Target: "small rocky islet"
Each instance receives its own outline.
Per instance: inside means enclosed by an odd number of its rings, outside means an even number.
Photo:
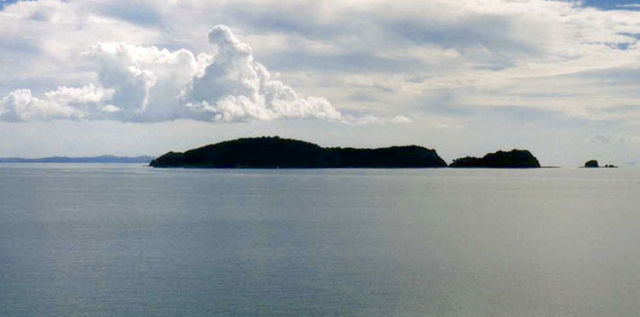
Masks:
[[[178,167],[189,168],[442,168],[446,167],[463,168],[537,168],[541,167],[538,160],[527,150],[498,151],[494,153],[490,153],[481,158],[471,157],[456,158],[450,166],[439,156],[435,150],[416,145],[398,146],[371,149],[365,148],[345,148],[333,147],[325,148],[315,144],[298,140],[276,137],[243,138],[209,145],[183,152],[169,152],[151,161],[149,165],[153,167],[166,168],[174,168]]]
[[[609,168],[617,168],[617,166],[611,164],[607,164],[603,166],[600,166],[597,160],[590,160],[586,162],[585,163],[583,167],[588,168],[602,168],[600,167]]]

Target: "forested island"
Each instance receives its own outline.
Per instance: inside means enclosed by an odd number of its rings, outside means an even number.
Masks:
[[[498,151],[494,153],[490,153],[481,158],[473,157],[467,157],[456,159],[453,162],[449,167],[460,168],[541,168],[540,164],[536,157],[531,154],[528,150],[522,150],[514,149],[510,151]]]
[[[435,150],[413,145],[371,149],[341,148],[324,148],[312,143],[297,140],[274,137],[261,137],[257,138],[245,138],[209,145],[182,153],[170,152],[152,161],[149,166],[158,167],[232,168],[358,168],[362,167],[379,168],[430,168],[447,167],[446,162],[438,156]]]
[[[151,161],[149,166],[164,168],[180,167],[191,168],[441,168],[449,166],[434,150],[420,146],[414,145],[368,149],[331,147],[325,148],[315,144],[298,140],[277,137],[244,138],[212,144],[183,152],[169,152]],[[528,150],[513,150],[508,152],[500,151],[488,154],[482,158],[467,157],[454,160],[450,167],[518,168],[526,168],[541,167],[538,161]]]

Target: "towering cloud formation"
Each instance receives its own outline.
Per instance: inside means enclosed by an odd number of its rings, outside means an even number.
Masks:
[[[208,115],[212,114],[214,120],[230,121],[255,119],[268,120],[282,117],[311,118],[341,120],[341,115],[326,99],[313,97],[305,98],[300,96],[290,87],[279,81],[272,79],[268,70],[262,65],[253,60],[251,47],[239,41],[226,26],[216,26],[209,33],[209,41],[218,46],[218,51],[212,63],[208,65],[202,77],[195,77],[183,92],[183,97],[190,102],[186,105],[193,111]]]
[[[254,61],[251,47],[237,39],[228,27],[220,25],[211,29],[208,40],[217,47],[215,55],[201,54],[197,56],[185,49],[174,51],[152,47],[141,47],[120,43],[102,43],[93,46],[83,55],[95,64],[98,83],[78,88],[62,87],[46,93],[41,97],[34,97],[29,89],[15,90],[0,100],[0,119],[6,121],[19,121],[63,119],[110,120],[130,122],[154,122],[179,119],[190,119],[208,121],[235,121],[268,120],[283,118],[310,118],[339,121],[354,121],[345,118],[324,98],[302,97],[289,86],[272,78],[266,67]]]

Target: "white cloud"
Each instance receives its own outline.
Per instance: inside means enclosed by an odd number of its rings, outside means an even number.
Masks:
[[[587,6],[578,1],[506,0],[331,0],[310,2],[271,0],[166,0],[37,0],[6,4],[0,11],[0,121],[30,121],[14,123],[0,122],[2,152],[13,146],[13,154],[27,151],[72,152],[88,147],[98,151],[128,147],[132,153],[161,151],[180,143],[183,149],[224,138],[263,134],[276,134],[344,145],[366,146],[411,143],[435,146],[452,158],[470,151],[485,152],[499,147],[539,147],[542,157],[551,157],[595,134],[636,137],[640,136],[640,12],[631,6],[609,11]],[[225,46],[231,55],[224,62],[218,44],[210,44],[204,36],[213,24],[227,24],[250,49],[251,59],[239,47]],[[407,121],[393,117],[397,114],[410,114],[413,124],[392,124]],[[205,74],[205,68],[213,66],[234,71]],[[206,124],[214,120],[251,121],[237,124]],[[317,118],[322,120],[274,120],[278,118]],[[212,82],[226,83],[207,90]],[[628,145],[625,153],[639,154]],[[121,122],[157,122],[142,125]],[[83,138],[83,146],[71,142]],[[228,39],[223,31],[218,39]],[[373,128],[365,123],[379,123]]]
[[[217,46],[218,50],[212,62],[205,70],[203,76],[194,78],[190,84],[183,92],[183,98],[188,101],[187,106],[193,111],[212,116],[214,120],[225,121],[268,120],[280,118],[311,118],[340,121],[343,116],[326,99],[315,97],[304,98],[300,96],[289,86],[280,81],[272,79],[269,71],[261,64],[254,61],[251,47],[237,39],[227,26],[216,26],[209,33],[209,41]]]
[[[355,117],[345,117],[324,98],[314,97],[303,97],[292,88],[281,81],[275,80],[265,66],[254,61],[251,47],[237,38],[228,27],[220,25],[210,29],[209,40],[217,49],[211,54],[200,54],[196,57],[190,50],[182,49],[172,51],[151,46],[146,47],[117,42],[93,44],[83,55],[95,68],[97,83],[78,88],[60,87],[54,91],[45,92],[44,97],[34,97],[30,90],[18,89],[8,94],[0,103],[3,114],[0,118],[9,121],[23,121],[56,119],[115,120],[127,122],[154,122],[181,119],[230,122],[260,120],[272,120],[282,118],[310,118],[348,123],[359,122],[408,122],[408,118],[381,119],[371,116],[375,120],[366,120]]]
[[[105,99],[109,99],[112,92],[92,85],[88,85],[80,88],[60,87],[56,90],[48,92],[41,98],[34,97],[29,89],[22,89],[13,91],[0,100],[0,119],[7,121],[24,121],[39,120],[62,119],[82,119],[87,117],[91,114],[95,117],[101,110],[98,105]]]
[[[347,115],[343,117],[342,122],[357,125],[379,124],[383,124],[390,123],[399,124],[412,123],[413,120],[407,117],[399,115],[394,117],[388,118],[382,118],[371,115],[359,116],[353,116]],[[435,125],[432,126],[435,127]]]
[[[0,58],[8,63],[0,79],[13,89],[26,87],[13,84],[15,77],[26,83],[32,80],[34,94],[43,87],[82,86],[89,82],[115,90],[113,105],[122,109],[113,118],[125,121],[158,121],[173,117],[235,121],[295,117],[338,118],[328,103],[301,95],[324,96],[345,113],[354,110],[390,116],[428,94],[445,89],[458,89],[465,92],[457,97],[471,107],[505,103],[515,86],[523,85],[529,90],[559,95],[559,89],[584,90],[578,81],[571,78],[588,72],[637,67],[640,63],[640,47],[637,43],[640,32],[640,13],[625,5],[618,10],[601,10],[570,1],[440,0],[421,1],[331,0],[311,4],[271,0],[255,1],[90,1],[39,0],[8,5],[0,13]],[[211,21],[230,25],[258,52],[257,57],[281,76],[270,75],[270,82],[296,83],[295,97],[291,97],[286,88],[260,83],[263,66],[253,61],[253,51],[242,57],[242,47],[225,44],[234,63],[244,62],[243,78],[212,91],[197,88],[206,80],[219,82],[230,78],[207,76],[193,82],[190,96],[183,95],[186,107],[177,107],[168,100],[190,82],[193,65],[203,68],[209,64],[187,55],[207,50],[200,39]],[[579,99],[558,99],[555,106],[539,104],[539,99],[521,96],[510,105],[561,112],[597,120],[603,116],[590,115],[592,106]],[[79,53],[95,42],[108,43],[122,41],[121,48],[103,48],[92,59],[79,60]],[[595,93],[619,98],[619,92],[604,84]],[[146,62],[129,55],[146,53],[166,56]],[[558,76],[565,76],[559,85],[528,85],[527,81],[556,83]],[[258,98],[254,96],[267,96],[270,89],[280,91],[280,99]],[[160,60],[175,53],[187,59],[173,62]],[[94,79],[95,73],[112,75],[103,83]],[[90,68],[103,58],[100,71]],[[625,102],[638,100],[636,95],[626,95]],[[219,69],[226,67],[222,61],[214,62]],[[246,83],[249,90],[234,92]],[[155,47],[173,48],[164,53]],[[220,30],[220,39],[230,40]],[[120,56],[115,50],[131,52]],[[174,69],[180,79],[172,80]],[[387,91],[377,90],[380,86],[390,87]]]
[[[621,8],[640,8],[640,4],[624,4],[620,5],[616,5],[616,7]]]
[[[100,43],[92,47],[83,55],[96,66],[97,78],[101,86],[114,91],[113,98],[108,102],[121,110],[111,114],[112,119],[123,121],[146,122],[161,121],[189,117],[188,109],[180,101],[180,91],[196,77],[202,75],[207,64],[211,61],[211,56],[204,54],[197,56],[185,49],[174,51],[152,47],[142,47],[130,45],[123,43]]]
[[[2,119],[15,121],[59,119],[84,120],[114,120],[126,122],[158,122],[180,118],[207,121],[257,121],[284,118],[312,118],[356,124],[394,122],[395,114],[410,114],[415,123],[403,126],[458,127],[481,117],[488,129],[506,122],[492,114],[521,108],[592,124],[620,123],[626,129],[640,122],[640,54],[640,13],[631,6],[608,11],[590,7],[576,1],[504,0],[407,0],[395,1],[363,0],[331,0],[309,3],[272,0],[205,1],[201,0],[161,1],[77,1],[39,0],[7,5],[0,12],[0,58],[3,62],[0,85]],[[85,88],[91,85],[104,91],[102,99],[69,102],[47,97],[46,91],[57,91],[57,86]],[[213,34],[214,50],[204,38],[212,23],[228,25],[237,34],[237,39],[221,28]],[[524,114],[509,119],[533,120]],[[385,127],[370,133],[377,136]]]

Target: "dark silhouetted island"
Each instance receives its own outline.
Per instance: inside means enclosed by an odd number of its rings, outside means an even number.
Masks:
[[[584,165],[585,168],[598,168],[599,166],[599,164],[597,160],[588,160]]]
[[[494,153],[490,153],[481,158],[473,157],[467,157],[455,159],[448,167],[459,168],[539,168],[541,167],[538,160],[527,150],[522,150],[514,149],[510,151],[499,151]]]
[[[324,148],[312,143],[297,140],[280,138],[276,137],[243,138],[205,146],[182,153],[170,152],[151,161],[150,166],[166,168],[176,167],[197,168],[432,168],[447,167],[446,162],[438,156],[435,150],[413,145],[371,149],[341,148]]]
[[[585,168],[598,168],[600,167],[598,161],[596,160],[588,160],[584,165]],[[617,165],[607,164],[603,167],[606,168],[617,168]]]

